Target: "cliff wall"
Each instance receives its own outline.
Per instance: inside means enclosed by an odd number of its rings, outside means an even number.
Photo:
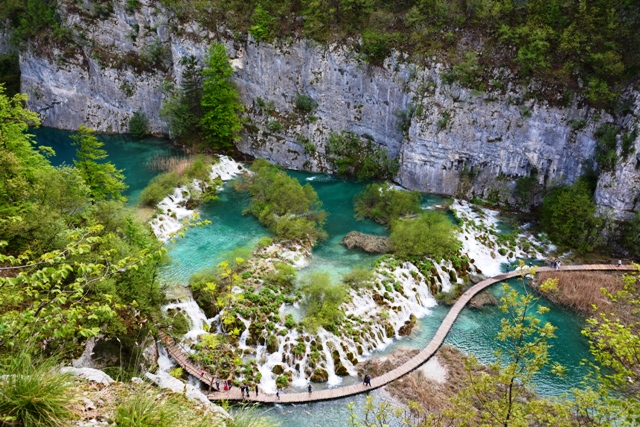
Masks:
[[[166,132],[158,113],[168,87],[179,84],[182,71],[181,58],[191,54],[202,60],[212,40],[224,41],[237,72],[234,77],[247,110],[246,130],[238,146],[241,151],[271,160],[289,168],[316,171],[331,171],[322,154],[330,131],[352,131],[386,147],[393,156],[399,156],[402,165],[396,181],[409,189],[469,197],[480,197],[516,203],[513,193],[518,177],[533,177],[539,186],[572,182],[584,172],[584,162],[593,158],[596,146],[595,131],[602,123],[614,121],[628,131],[635,127],[640,109],[640,97],[634,92],[632,112],[616,119],[604,112],[575,104],[562,108],[532,99],[537,87],[506,86],[489,92],[477,92],[444,80],[447,69],[433,58],[425,67],[407,63],[400,53],[388,58],[382,67],[367,65],[349,47],[325,46],[302,40],[271,44],[232,40],[232,34],[214,34],[195,25],[173,22],[170,14],[145,0],[137,11],[127,13],[124,4],[118,4],[109,18],[90,23],[77,10],[61,9],[66,25],[82,29],[83,47],[72,59],[55,50],[46,54],[33,47],[21,56],[22,90],[30,95],[29,107],[40,113],[45,126],[75,130],[82,123],[103,132],[127,132],[129,117],[139,109],[149,118],[153,133]],[[619,162],[614,171],[601,174],[596,195],[600,208],[623,220],[640,208],[640,138],[635,139],[631,155]],[[163,46],[162,66],[151,69],[138,66],[129,59],[146,57],[152,44]],[[308,95],[319,104],[315,110],[307,114],[294,108],[297,94]]]

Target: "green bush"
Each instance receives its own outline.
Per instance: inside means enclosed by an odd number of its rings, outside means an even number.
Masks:
[[[115,424],[119,427],[176,427],[181,425],[181,416],[178,406],[169,401],[163,400],[162,396],[150,389],[135,392],[128,396],[115,408],[114,418]]]
[[[370,218],[375,221],[382,224],[387,224],[392,221],[406,215],[417,214],[420,210],[420,193],[416,191],[411,192],[393,188],[390,184],[386,183],[382,184],[375,184],[370,184],[359,194],[355,198],[355,215],[357,219]]]
[[[403,258],[414,256],[426,256],[438,261],[443,258],[454,255],[461,247],[461,243],[457,237],[458,232],[457,228],[444,213],[436,211],[427,211],[415,218],[400,219],[391,223],[391,232],[390,236],[394,253]]]
[[[149,123],[148,119],[145,114],[138,110],[132,116],[129,122],[129,131],[131,135],[137,138],[143,138],[149,135],[149,131],[148,127]]]
[[[275,263],[274,270],[268,273],[264,278],[264,282],[267,284],[274,285],[279,289],[283,291],[290,291],[293,287],[296,277],[296,269],[290,265],[285,263]]]
[[[364,268],[357,268],[359,267],[353,269],[343,277],[343,282],[353,288],[356,289],[364,287],[371,287],[373,284],[374,275],[372,271],[368,269]]]
[[[585,181],[581,180],[572,185],[558,187],[554,189],[544,198],[541,210],[540,224],[554,243],[575,249],[581,252],[588,252],[597,247],[602,241],[601,232],[604,225],[602,218],[596,216],[597,208],[593,198],[593,192]]]
[[[275,133],[282,131],[284,127],[282,123],[279,120],[275,119],[269,119],[266,125],[267,130],[268,130]]]
[[[206,183],[210,182],[211,168],[211,164],[204,155],[198,155],[195,159],[186,169],[183,176],[190,181],[194,179],[197,179]]]
[[[141,193],[139,203],[143,206],[154,207],[162,200],[174,191],[174,189],[180,185],[181,179],[179,175],[174,172],[168,172],[154,177]]]
[[[304,280],[301,288],[306,312],[306,316],[303,322],[312,332],[320,326],[330,331],[335,332],[337,327],[341,322],[344,316],[339,307],[346,300],[348,293],[345,285],[340,283],[332,284],[329,273],[324,272],[312,272]]]
[[[273,240],[269,237],[263,237],[259,240],[258,244],[258,248],[265,248],[270,246],[273,244]]]
[[[257,41],[265,41],[270,42],[273,40],[275,23],[275,19],[268,11],[263,8],[261,4],[258,4],[254,10],[252,17],[253,25],[250,27],[249,32]]]
[[[287,239],[324,238],[325,234],[322,228],[326,214],[320,209],[321,204],[316,193],[309,183],[303,186],[295,179],[288,176],[284,171],[264,160],[256,160],[251,168],[253,175],[247,178],[246,186],[252,198],[249,210],[260,222],[269,228],[280,238]]]
[[[332,132],[329,137],[325,149],[327,160],[337,171],[338,175],[349,175],[357,177],[359,179],[390,179],[394,177],[399,170],[399,163],[397,159],[392,159],[385,148],[375,144],[370,138],[362,138],[351,132],[344,132],[338,133]]]
[[[318,106],[317,102],[310,96],[305,94],[298,93],[296,94],[295,103],[296,109],[297,109],[304,113],[308,114],[314,111]]]
[[[605,171],[610,171],[614,169],[618,161],[617,148],[617,136],[620,131],[619,127],[610,123],[605,123],[597,129],[594,135],[597,142],[594,156],[600,170]]]
[[[72,408],[74,393],[74,384],[70,375],[57,373],[54,358],[44,362],[31,359],[30,352],[23,351],[2,369],[0,377],[0,425],[32,427],[57,427],[67,425],[74,415]]]

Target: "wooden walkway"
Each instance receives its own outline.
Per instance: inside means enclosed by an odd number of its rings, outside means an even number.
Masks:
[[[275,394],[263,394],[255,395],[255,389],[251,393],[250,402],[292,404],[335,399],[358,394],[381,387],[411,372],[429,360],[443,343],[453,324],[465,306],[475,295],[494,284],[521,275],[521,271],[513,271],[486,279],[478,283],[466,291],[453,305],[441,324],[435,335],[427,346],[411,359],[386,374],[371,379],[371,387],[366,387],[361,383],[343,387],[314,391],[310,393],[305,392],[288,394],[281,392],[279,400]],[[190,362],[184,352],[176,345],[174,341],[163,332],[159,332],[159,337],[171,357],[187,372],[206,384],[209,385],[213,379],[210,374],[201,370]],[[560,267],[560,271],[635,271],[635,267],[631,265],[624,265],[620,267],[610,264],[594,264],[590,265],[570,265]],[[234,387],[229,391],[212,392],[208,395],[210,400],[243,401],[238,387]],[[538,272],[554,271],[554,269],[547,267],[537,267]]]

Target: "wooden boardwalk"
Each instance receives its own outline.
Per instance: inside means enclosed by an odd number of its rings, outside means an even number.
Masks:
[[[303,392],[287,394],[281,392],[279,400],[275,394],[268,394],[260,393],[257,397],[252,389],[251,398],[246,401],[265,403],[276,403],[291,404],[336,399],[358,394],[381,387],[411,372],[429,360],[443,343],[446,337],[460,313],[467,304],[475,295],[494,284],[521,275],[521,271],[513,271],[486,279],[478,283],[466,291],[453,305],[438,329],[435,335],[427,346],[411,359],[386,374],[371,379],[371,387],[366,387],[361,383],[343,387],[314,391],[310,393]],[[194,365],[172,339],[163,332],[159,332],[159,337],[171,357],[186,371],[207,385],[211,384],[212,376]],[[635,267],[631,265],[624,265],[620,267],[610,264],[594,264],[590,265],[570,265],[560,267],[560,271],[634,271]],[[238,387],[234,387],[229,391],[212,392],[208,395],[211,400],[243,401]],[[547,267],[537,267],[538,272],[554,271],[554,269]]]

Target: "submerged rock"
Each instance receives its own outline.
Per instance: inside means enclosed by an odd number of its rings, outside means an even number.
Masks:
[[[474,309],[479,309],[487,305],[494,306],[498,304],[498,300],[493,294],[486,292],[482,292],[471,299],[468,306]]]
[[[389,238],[384,236],[378,236],[352,231],[343,238],[342,243],[349,249],[356,247],[370,253],[388,253],[391,249],[391,242]]]

